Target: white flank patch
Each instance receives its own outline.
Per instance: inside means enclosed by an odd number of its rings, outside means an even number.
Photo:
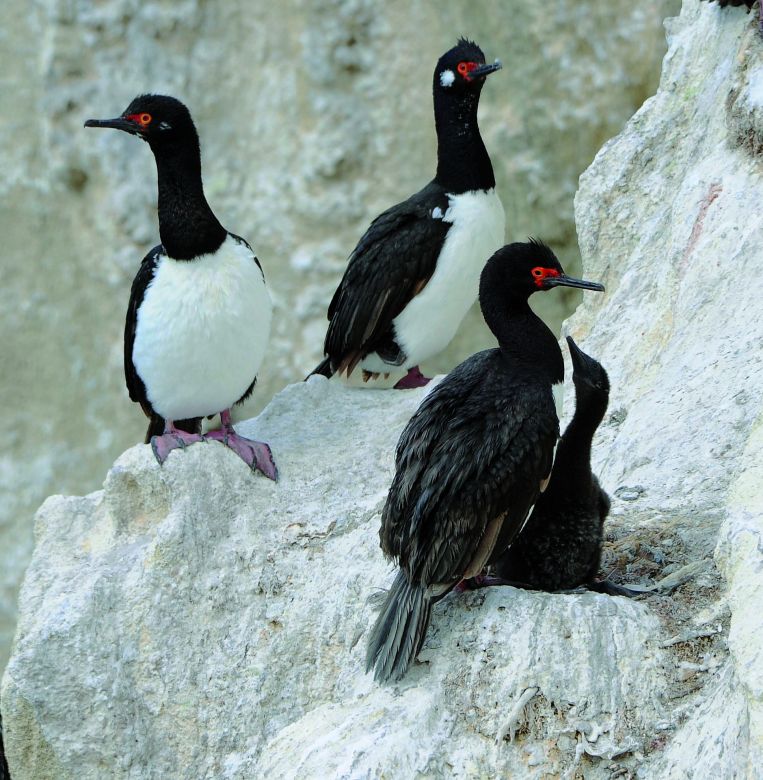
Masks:
[[[469,192],[458,195],[449,195],[449,206],[442,220],[453,224],[448,232],[433,275],[426,286],[406,307],[394,321],[395,338],[408,357],[403,367],[407,369],[440,352],[452,339],[466,313],[477,297],[480,274],[487,260],[504,242],[505,217],[503,207],[495,189],[487,191]],[[362,367],[374,371],[383,370],[384,363],[373,353],[361,363]]]
[[[442,219],[443,215],[443,213],[440,207],[436,207],[432,210],[431,215],[433,219]]]
[[[440,77],[440,83],[442,87],[450,87],[454,83],[455,79],[455,75],[453,71],[448,69],[441,72]]]
[[[249,248],[228,236],[217,252],[188,261],[180,261],[162,257],[138,312],[133,361],[137,371],[146,386],[148,397],[154,409],[166,419],[180,419],[213,414],[228,408],[242,396],[254,379],[262,361],[269,338],[272,313],[272,303],[261,273]]]

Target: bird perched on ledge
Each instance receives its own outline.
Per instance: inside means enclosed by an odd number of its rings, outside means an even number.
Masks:
[[[603,291],[602,285],[567,277],[551,249],[539,242],[509,244],[491,256],[481,275],[479,297],[484,319],[498,340],[499,348],[477,353],[459,365],[427,396],[402,433],[396,451],[396,472],[382,513],[381,546],[386,556],[396,559],[400,567],[369,638],[366,670],[375,669],[375,678],[382,682],[402,677],[423,644],[432,605],[465,578],[473,577],[498,557],[517,534],[549,477],[559,429],[552,388],[563,380],[563,358],[555,336],[528,306],[529,295],[561,286]]]
[[[503,244],[505,215],[496,191],[492,166],[478,128],[477,113],[480,95],[487,76],[501,68],[499,61],[488,65],[479,46],[464,39],[439,59],[434,74],[433,90],[438,163],[435,179],[407,200],[388,209],[374,220],[352,253],[344,275],[328,308],[329,325],[324,346],[325,359],[313,372],[329,377],[336,373],[350,375],[359,365],[365,378],[401,369],[409,373],[395,385],[398,389],[421,386],[429,380],[421,374],[417,364],[442,350],[451,340],[465,314],[476,298],[479,278],[485,259]]]
[[[571,337],[566,337],[572,361],[576,401],[575,412],[557,447],[552,474],[547,489],[540,495],[524,528],[492,568],[495,577],[485,578],[481,584],[503,584],[550,591],[572,589],[582,586],[612,595],[634,595],[633,591],[605,580],[595,581],[599,568],[603,536],[603,525],[610,508],[610,500],[591,470],[590,461],[592,438],[604,416],[608,403],[610,385],[606,371],[598,362],[579,349]]]
[[[158,213],[161,242],[144,259],[132,285],[125,326],[124,361],[126,382],[131,400],[139,403],[150,421],[146,438],[161,464],[172,450],[204,440],[218,440],[236,452],[252,469],[257,469],[273,480],[278,476],[269,446],[237,435],[231,423],[230,407],[246,399],[252,392],[269,337],[273,306],[259,262],[248,242],[224,229],[210,208],[203,193],[199,139],[187,106],[171,96],[143,95],[135,98],[117,119],[86,121],[85,126],[119,129],[147,141],[154,155],[158,174]],[[221,413],[222,429],[200,436],[201,417]]]

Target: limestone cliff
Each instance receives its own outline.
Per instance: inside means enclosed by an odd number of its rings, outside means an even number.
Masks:
[[[419,661],[400,685],[380,689],[363,671],[365,641],[375,613],[369,599],[393,574],[378,549],[379,514],[392,473],[393,444],[423,392],[356,391],[319,378],[287,388],[241,430],[272,442],[283,478],[277,485],[252,475],[233,454],[210,442],[173,455],[161,469],[143,445],[126,451],[111,468],[102,490],[83,497],[52,497],[37,515],[35,552],[21,595],[19,629],[1,692],[7,754],[14,779],[118,777],[436,777],[755,778],[763,758],[763,624],[758,595],[763,587],[763,319],[757,282],[761,273],[763,214],[758,207],[763,167],[763,50],[752,16],[695,0],[685,0],[681,16],[668,25],[669,45],[658,92],[602,150],[582,178],[574,207],[586,276],[606,283],[607,294],[589,297],[567,326],[572,336],[607,368],[612,382],[610,409],[595,442],[595,466],[614,501],[602,570],[656,591],[637,600],[492,589],[448,598],[438,605]]]
[[[325,311],[350,251],[372,217],[428,181],[435,168],[430,76],[437,58],[463,33],[480,40],[489,57],[501,57],[507,67],[485,93],[481,118],[514,241],[536,233],[556,245],[568,263],[576,256],[571,201],[579,173],[655,87],[664,44],[661,18],[677,10],[680,0],[555,0],[551,12],[544,3],[472,1],[468,3],[383,3],[372,0],[228,0],[224,2],[145,0],[3,0],[0,57],[5,88],[0,93],[0,229],[3,239],[0,326],[5,336],[0,357],[0,402],[5,413],[3,454],[0,460],[0,670],[4,667],[15,622],[16,590],[32,551],[31,516],[44,497],[53,492],[86,492],[95,488],[117,454],[143,438],[143,414],[127,400],[122,373],[122,331],[130,284],[142,256],[157,242],[155,172],[149,151],[134,139],[83,130],[86,117],[116,114],[140,91],[167,91],[186,100],[200,129],[207,194],[222,223],[251,241],[260,255],[275,297],[274,337],[252,401],[258,411],[285,384],[298,380],[317,363],[326,326]],[[452,349],[429,368],[446,371],[488,338],[478,316],[473,312]]]

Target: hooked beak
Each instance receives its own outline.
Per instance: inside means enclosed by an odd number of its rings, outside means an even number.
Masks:
[[[592,358],[582,351],[570,336],[566,336],[566,339],[572,361],[574,371],[580,371],[586,367],[589,362],[592,362]]]
[[[136,123],[121,117],[116,118],[103,120],[93,119],[89,119],[84,124],[85,127],[89,127],[112,128],[121,130],[131,134],[142,135],[142,128]]]
[[[502,64],[500,60],[496,59],[493,63],[481,65],[470,71],[468,75],[470,80],[473,79],[486,76],[501,69],[502,68]]]
[[[544,281],[545,288],[548,289],[558,286],[564,286],[594,291],[605,291],[605,287],[601,283],[592,282],[567,276],[565,273],[558,276],[549,276]]]

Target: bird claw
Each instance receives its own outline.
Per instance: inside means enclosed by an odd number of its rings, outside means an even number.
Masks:
[[[278,472],[272,454],[271,448],[266,443],[248,439],[239,435],[231,429],[224,428],[207,433],[204,438],[208,440],[218,441],[234,451],[253,471],[258,470],[265,476],[275,482],[278,478]]]
[[[412,389],[426,386],[431,380],[422,374],[418,366],[415,366],[409,369],[405,377],[401,378],[394,386],[394,389]]]
[[[185,432],[180,430],[176,430],[157,436],[153,436],[150,443],[155,457],[160,465],[164,463],[171,452],[176,449],[184,449],[191,444],[199,442],[203,440],[202,436]]]

